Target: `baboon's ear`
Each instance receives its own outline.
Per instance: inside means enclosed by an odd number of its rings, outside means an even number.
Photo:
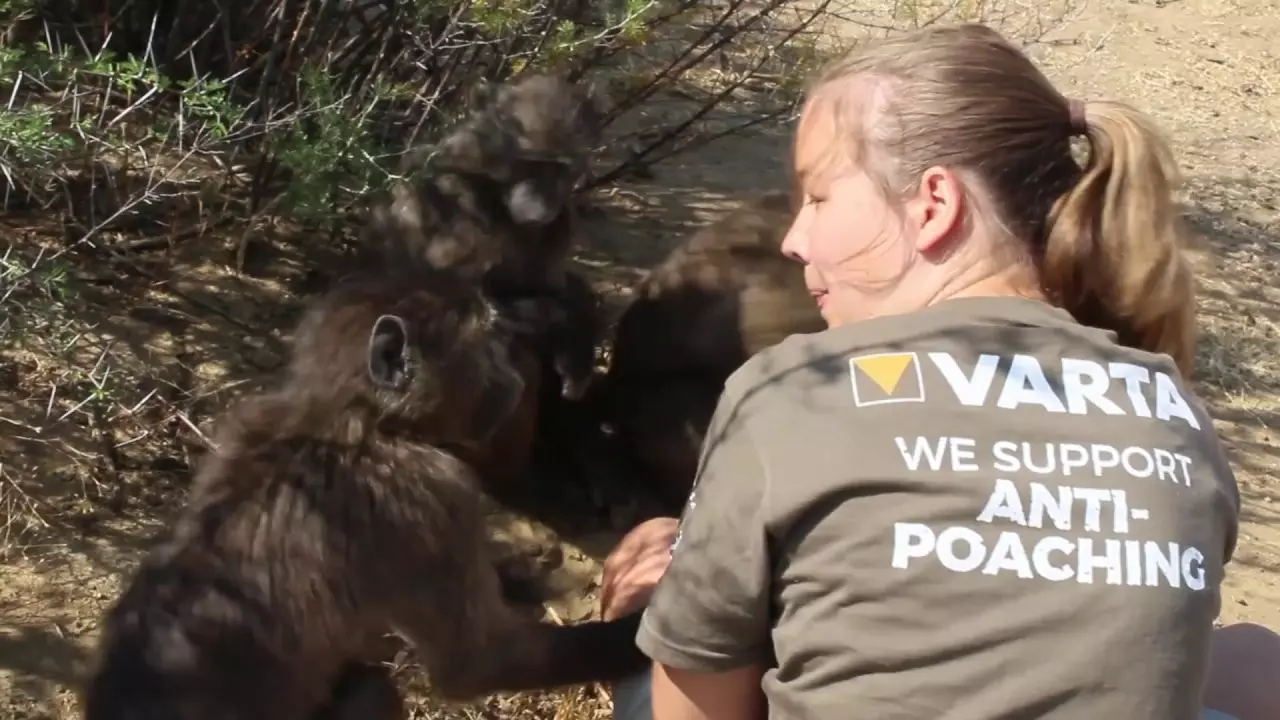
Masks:
[[[494,85],[482,78],[475,82],[468,93],[467,100],[467,107],[470,112],[478,112],[487,108],[494,97],[495,93]]]
[[[410,353],[408,333],[405,321],[400,316],[390,315],[382,315],[375,321],[369,340],[367,364],[370,381],[378,389],[402,390],[408,385],[410,378]]]

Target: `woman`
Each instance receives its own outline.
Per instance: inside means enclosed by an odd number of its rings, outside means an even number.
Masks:
[[[622,546],[606,567],[611,615],[645,595],[644,577],[659,574],[637,642],[655,662],[651,682],[653,720],[781,718],[850,720],[1036,718],[1197,719],[1223,569],[1235,545],[1239,504],[1237,486],[1207,414],[1187,383],[1195,351],[1193,278],[1179,250],[1179,215],[1172,196],[1176,170],[1168,147],[1147,119],[1124,105],[1069,101],[1008,41],[982,25],[931,28],[864,46],[832,66],[811,89],[800,119],[792,160],[801,207],[782,249],[797,261],[830,329],[789,339],[749,360],[727,383],[711,424],[692,497],[674,533],[669,560]],[[1072,138],[1084,139],[1090,155],[1083,169],[1072,156]]]

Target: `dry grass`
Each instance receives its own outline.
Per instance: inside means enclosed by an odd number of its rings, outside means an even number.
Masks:
[[[280,359],[281,333],[297,315],[299,298],[315,287],[313,268],[328,261],[324,248],[284,227],[267,227],[244,275],[231,272],[230,238],[239,237],[234,217],[205,228],[202,234],[158,252],[118,252],[91,262],[72,252],[50,261],[61,246],[64,230],[47,217],[0,218],[10,252],[0,257],[0,292],[24,309],[0,318],[5,344],[0,350],[0,719],[70,718],[75,708],[68,688],[80,670],[101,608],[115,596],[120,581],[183,494],[187,463],[202,451],[200,429],[236,394],[251,389]],[[1280,627],[1280,539],[1276,471],[1280,469],[1280,362],[1277,358],[1280,291],[1273,289],[1280,266],[1280,61],[1272,48],[1280,27],[1272,0],[1098,0],[1071,5],[1064,24],[1029,8],[967,0],[944,4],[851,4],[823,28],[831,48],[886,24],[932,17],[940,10],[987,17],[1041,40],[1033,52],[1063,86],[1081,97],[1125,99],[1154,114],[1171,132],[1189,179],[1186,202],[1199,238],[1193,254],[1202,271],[1200,387],[1233,454],[1245,501],[1241,546],[1229,577],[1224,620],[1251,619]],[[712,216],[740,193],[781,185],[786,132],[757,128],[658,165],[652,179],[627,181],[598,198],[604,210],[579,261],[618,294],[685,231]],[[413,696],[414,717],[584,720],[609,716],[609,698],[601,688],[579,688],[561,693],[499,696],[450,708],[431,703],[421,673],[404,657],[398,675]],[[593,613],[598,561],[609,539],[558,538],[569,543],[556,576],[565,597],[548,612],[574,623]],[[665,112],[660,102],[645,112]]]

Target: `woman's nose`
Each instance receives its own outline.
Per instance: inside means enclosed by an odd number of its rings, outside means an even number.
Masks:
[[[809,250],[809,244],[807,234],[801,226],[798,218],[792,224],[784,237],[781,247],[781,252],[788,258],[803,264],[808,264]]]

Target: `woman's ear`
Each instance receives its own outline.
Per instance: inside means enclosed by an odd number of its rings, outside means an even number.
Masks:
[[[926,169],[921,175],[916,194],[908,202],[908,218],[916,237],[917,252],[926,253],[940,249],[943,242],[957,230],[963,217],[965,198],[964,188],[958,176],[950,168],[936,166]]]

